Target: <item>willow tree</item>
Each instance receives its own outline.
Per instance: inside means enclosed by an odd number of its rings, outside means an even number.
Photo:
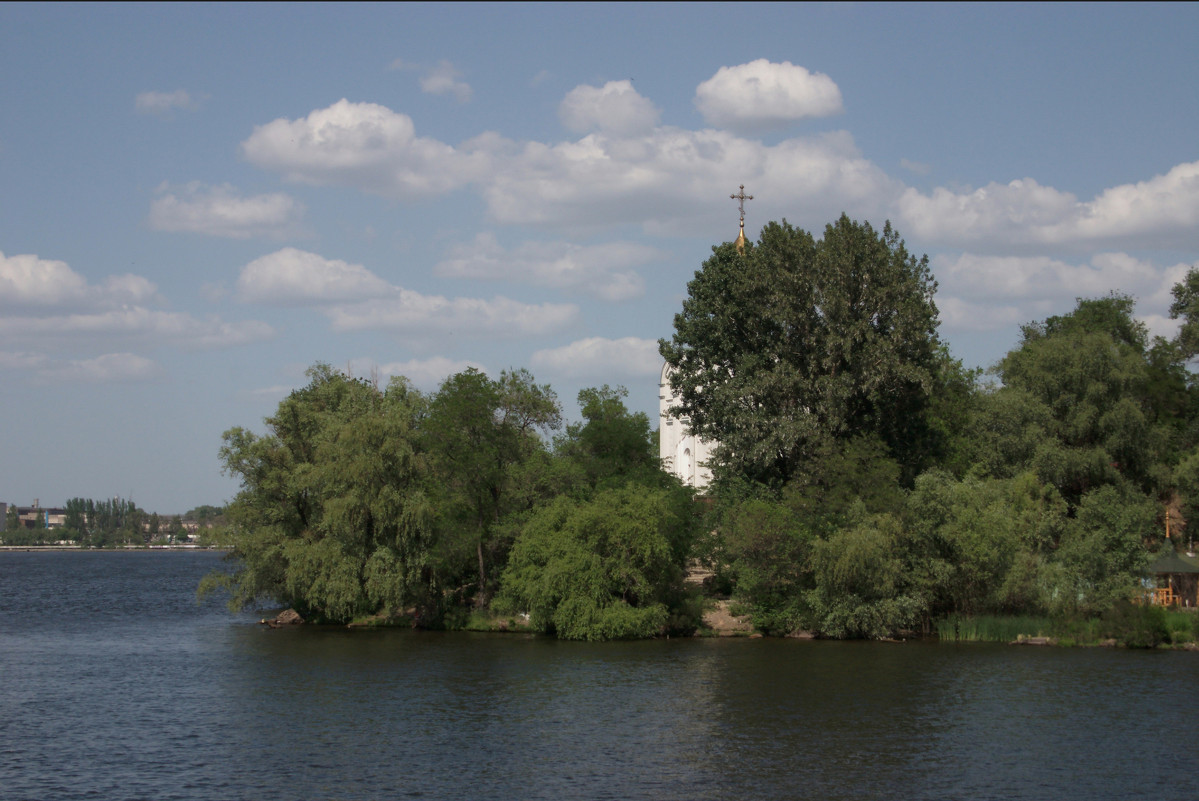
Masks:
[[[209,576],[202,590],[225,585],[235,607],[267,599],[293,606],[306,617],[343,622],[356,616],[406,604],[418,593],[432,535],[432,510],[422,487],[427,472],[415,429],[425,400],[398,377],[383,390],[318,363],[308,371],[310,383],[284,399],[266,423],[269,433],[262,437],[239,427],[226,431],[220,455],[225,471],[241,479],[241,490],[229,506],[222,540],[239,566],[233,574]]]
[[[681,401],[677,410],[696,434],[715,443],[716,476],[739,476],[778,487],[787,483],[830,446],[857,437],[878,437],[911,479],[929,448],[926,412],[940,357],[935,289],[926,258],[914,258],[888,223],[881,233],[844,215],[818,239],[784,221],[765,225],[757,244],[740,252],[733,244],[718,245],[691,282],[671,340],[660,341],[660,352],[673,369],[671,382]]]

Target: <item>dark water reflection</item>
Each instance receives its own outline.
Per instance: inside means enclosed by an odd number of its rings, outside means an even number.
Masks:
[[[3,553],[0,564],[0,799],[387,799],[391,798],[568,799],[1191,799],[1198,796],[1199,654],[904,644],[696,640],[590,645],[530,637],[332,629],[265,630],[213,603],[197,607],[192,593],[199,576],[220,564],[212,553]]]

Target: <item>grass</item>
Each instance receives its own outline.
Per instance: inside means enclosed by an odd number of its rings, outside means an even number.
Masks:
[[[936,622],[937,636],[944,641],[973,642],[1001,642],[1005,643],[1015,641],[1020,635],[1031,636],[1056,636],[1054,621],[1046,617],[1022,616],[967,616],[953,615]]]
[[[1061,646],[1094,646],[1115,641],[1130,647],[1152,647],[1157,643],[1180,646],[1199,641],[1199,614],[1193,610],[1162,610],[1152,611],[1136,607],[1131,607],[1120,616],[1110,612],[1101,617],[1079,618],[1056,618],[1032,616],[974,616],[952,615],[936,622],[936,631],[940,640],[950,642],[1013,642],[1022,637],[1049,637]],[[1163,621],[1168,637],[1155,636],[1146,638],[1153,631],[1163,634],[1158,621]]]

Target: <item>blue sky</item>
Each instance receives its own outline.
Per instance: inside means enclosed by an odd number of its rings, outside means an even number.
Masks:
[[[1151,332],[1170,335],[1169,289],[1199,257],[1199,5],[397,5],[3,5],[0,21],[0,499],[23,505],[119,495],[164,514],[231,499],[237,485],[218,470],[221,432],[237,424],[255,429],[317,360],[367,375],[405,374],[426,391],[458,369],[525,367],[554,388],[571,416],[579,388],[607,383],[629,387],[631,406],[657,416],[657,338],[669,336],[688,281],[716,243],[736,238],[737,208],[727,196],[746,184],[748,235],[779,217],[817,232],[843,212],[879,227],[889,219],[916,253],[928,253],[937,280],[942,336],[968,365],[988,367],[1014,345],[1021,323],[1069,310],[1076,298],[1130,292]]]

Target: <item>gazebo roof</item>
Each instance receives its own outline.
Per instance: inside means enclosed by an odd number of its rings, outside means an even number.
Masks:
[[[1149,566],[1149,571],[1154,574],[1199,574],[1199,566],[1183,558],[1171,548],[1154,559]]]

